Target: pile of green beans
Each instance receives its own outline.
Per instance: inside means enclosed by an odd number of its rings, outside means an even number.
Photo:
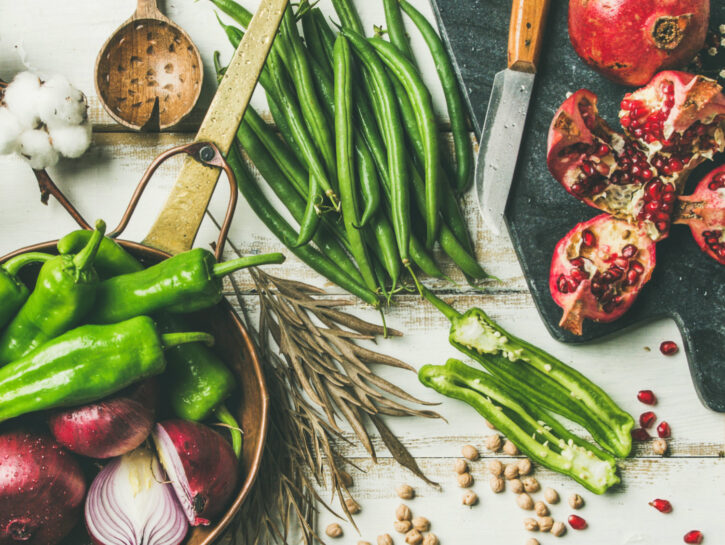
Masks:
[[[334,29],[320,11],[304,0],[295,9],[288,8],[260,79],[274,123],[269,125],[250,106],[238,131],[238,145],[230,155],[242,193],[265,224],[295,255],[327,278],[375,307],[412,282],[420,289],[416,274],[445,278],[433,254],[436,243],[472,284],[489,277],[475,259],[472,242],[458,199],[470,186],[473,162],[472,150],[463,100],[450,59],[437,33],[425,17],[405,0],[382,0],[386,18],[388,41],[379,36],[367,37],[352,0],[332,0],[340,23]],[[405,13],[422,34],[433,58],[446,99],[455,154],[447,154],[440,138],[430,94],[417,67],[403,23]],[[210,0],[239,26],[220,23],[234,48],[239,44],[253,14],[234,0]],[[297,228],[286,221],[259,186],[243,159],[242,150],[295,220]],[[214,55],[218,75],[224,71]]]

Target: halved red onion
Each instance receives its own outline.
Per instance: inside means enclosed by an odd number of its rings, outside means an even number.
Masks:
[[[177,545],[183,541],[188,531],[188,526],[184,512],[178,502],[170,485],[165,482],[166,477],[154,453],[146,447],[141,447],[109,462],[95,478],[89,490],[85,507],[85,519],[88,532],[95,543],[99,545]]]
[[[221,435],[203,424],[184,420],[170,420],[156,424],[152,436],[161,462],[189,521],[193,526],[208,525],[211,519],[222,511],[235,490],[238,478],[238,462],[231,446]]]

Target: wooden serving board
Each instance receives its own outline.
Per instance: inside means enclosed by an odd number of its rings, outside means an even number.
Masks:
[[[618,105],[627,88],[609,82],[584,65],[571,48],[567,30],[567,1],[552,0],[543,52],[506,215],[510,235],[537,308],[551,335],[562,342],[581,343],[603,338],[627,328],[664,316],[672,317],[681,329],[693,381],[702,402],[714,411],[725,412],[725,268],[700,251],[686,226],[673,226],[671,235],[657,246],[657,266],[653,277],[631,309],[620,319],[609,324],[585,323],[582,337],[575,336],[557,326],[562,312],[549,293],[548,274],[553,250],[557,242],[577,223],[594,217],[599,211],[580,202],[564,190],[549,173],[546,166],[546,144],[548,128],[556,110],[570,92],[585,87],[598,94],[600,113],[616,128]],[[469,101],[474,127],[479,135],[484,118],[494,74],[506,66],[506,46],[511,4],[509,0],[449,0],[432,0],[446,42],[455,58]],[[710,170],[725,160],[722,154],[714,161],[699,166],[689,177],[688,192]],[[725,22],[725,2],[711,2],[711,27]]]

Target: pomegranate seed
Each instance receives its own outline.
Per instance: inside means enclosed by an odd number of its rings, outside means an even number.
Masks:
[[[639,274],[640,274],[644,271],[644,267],[641,263],[637,261],[633,261],[630,266],[632,270],[634,270]]]
[[[641,414],[639,418],[639,421],[642,428],[650,428],[654,423],[656,419],[655,413],[651,411],[646,412]]]
[[[587,229],[582,232],[582,236],[583,242],[586,246],[591,247],[593,247],[596,243],[596,238],[594,234],[589,230]]]
[[[674,172],[678,172],[682,170],[684,167],[683,163],[678,159],[674,158],[671,158],[668,164],[669,168]]]
[[[580,269],[584,267],[584,262],[583,258],[579,257],[575,258],[571,258],[570,262],[573,266]]]
[[[571,515],[568,517],[568,521],[571,527],[576,530],[582,530],[587,528],[587,522],[582,517],[575,515]]]
[[[566,277],[562,274],[558,277],[557,282],[557,286],[558,290],[562,293],[568,293],[569,291],[568,283]]]
[[[685,534],[683,539],[685,543],[690,544],[695,544],[697,545],[702,543],[704,537],[701,531],[697,530],[692,530]]]
[[[672,512],[672,507],[671,503],[667,500],[661,499],[656,499],[648,504],[653,507],[659,511],[663,513],[668,513]]]
[[[639,277],[639,273],[633,269],[630,269],[627,273],[626,280],[626,284],[629,285],[635,285]]]
[[[660,345],[660,352],[664,355],[672,355],[678,352],[679,349],[677,344],[673,341],[663,341]]]
[[[625,128],[629,127],[631,123],[631,120],[629,116],[623,116],[620,121],[621,125]]]
[[[657,432],[659,437],[662,438],[669,438],[671,435],[671,429],[669,425],[666,421],[662,421],[657,427]]]
[[[650,180],[653,176],[653,172],[650,170],[648,169],[643,171],[641,177],[646,181]]]
[[[632,258],[633,257],[637,254],[638,251],[635,245],[630,244],[625,246],[622,250],[622,256],[628,259]]]
[[[659,232],[664,232],[666,231],[668,227],[668,223],[665,221],[658,221],[655,225]]]
[[[642,390],[638,392],[637,397],[640,402],[649,405],[655,405],[657,401],[655,394],[650,390]]]
[[[642,428],[632,429],[631,435],[633,440],[637,441],[642,442],[646,441],[650,439],[649,433],[644,429]]]
[[[608,145],[604,144],[600,144],[597,149],[595,153],[597,156],[602,157],[606,155],[610,152],[610,149]]]

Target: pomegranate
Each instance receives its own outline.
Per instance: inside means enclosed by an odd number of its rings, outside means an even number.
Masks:
[[[642,287],[649,280],[655,265],[655,243],[642,231],[622,220],[604,214],[575,226],[556,246],[550,271],[550,290],[555,302],[565,310],[559,325],[579,336],[582,332],[582,323],[584,318],[602,322],[612,321],[623,314],[633,303]]]
[[[664,355],[674,355],[679,351],[679,347],[677,345],[674,341],[663,341],[660,345],[660,352]]]
[[[655,413],[651,411],[646,412],[641,414],[639,418],[640,426],[643,428],[650,428],[654,423],[656,419]]]
[[[662,499],[656,499],[648,504],[653,507],[659,511],[663,513],[671,513],[673,509],[671,504],[668,500]]]
[[[679,198],[680,205],[675,222],[689,225],[696,241],[703,251],[720,263],[725,265],[725,164],[714,170],[700,182],[692,195]]]
[[[704,45],[707,31],[709,15],[709,0],[570,0],[569,5],[569,34],[573,47],[582,60],[602,75],[618,83],[634,86],[643,85],[657,72],[663,69],[681,67],[688,63]]]
[[[656,397],[652,390],[640,390],[637,395],[638,400],[642,403],[648,405],[656,405],[657,401]]]
[[[686,73],[669,71],[659,74],[645,87],[625,96],[621,104],[620,121],[627,131],[624,135],[616,132],[598,115],[596,95],[585,89],[578,90],[562,104],[554,116],[548,135],[547,165],[551,173],[571,194],[590,205],[633,223],[641,224],[655,241],[667,235],[678,194],[682,190],[687,174],[696,166],[725,148],[725,134],[723,128],[725,117],[725,97],[720,86],[712,80]]]
[[[693,544],[697,545],[703,542],[704,537],[701,531],[697,530],[692,530],[685,534],[683,541],[688,544]]]
[[[568,521],[571,527],[576,530],[582,530],[587,528],[587,524],[586,520],[581,517],[577,515],[571,515],[568,517]]]
[[[657,430],[658,436],[661,438],[669,438],[671,435],[671,429],[669,425],[665,420],[658,425]]]

